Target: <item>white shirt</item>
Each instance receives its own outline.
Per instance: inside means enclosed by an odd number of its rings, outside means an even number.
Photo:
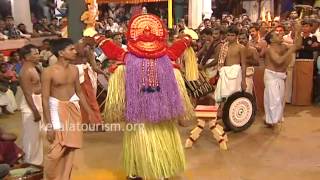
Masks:
[[[119,32],[119,25],[117,23],[113,23],[113,24],[111,27],[108,23],[106,26],[106,30],[110,30],[114,33],[115,32]]]

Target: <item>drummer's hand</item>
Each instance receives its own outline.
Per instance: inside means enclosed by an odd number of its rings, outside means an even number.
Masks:
[[[55,132],[51,124],[50,128],[48,125],[47,134],[47,138],[50,143],[54,143],[53,142],[55,139]]]
[[[246,81],[242,81],[241,84],[242,91],[246,91],[247,87]]]
[[[199,64],[198,67],[199,70],[203,70],[204,68],[205,67],[201,64]]]

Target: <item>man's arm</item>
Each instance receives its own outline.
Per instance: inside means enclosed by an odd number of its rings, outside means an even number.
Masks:
[[[247,90],[246,89],[246,60],[245,47],[241,46],[240,47],[240,52],[241,62],[242,78],[241,86],[243,91]]]
[[[20,85],[24,95],[27,103],[29,107],[32,111],[34,116],[34,121],[37,122],[41,120],[41,117],[39,112],[33,100],[32,94],[33,94],[31,83],[32,84],[31,78],[32,80],[31,73],[32,72],[28,72],[23,74],[19,77],[19,79]]]
[[[42,103],[43,111],[44,121],[46,125],[51,124],[52,124],[51,119],[49,106],[49,102],[51,82],[51,75],[49,70],[47,69],[45,69],[42,74],[41,78],[42,84]]]
[[[284,55],[280,56],[279,54],[272,50],[270,50],[270,48],[267,49],[266,54],[268,54],[272,61],[273,62],[278,65],[281,65],[287,61],[287,60],[291,60],[292,59],[288,57],[291,55],[295,52],[297,47],[295,46],[293,46],[289,48],[288,51],[286,51]]]
[[[92,50],[90,49],[87,55],[88,55],[89,63],[94,71],[99,74],[104,74],[102,75],[106,76],[106,73],[99,68],[96,63],[94,54]]]
[[[216,66],[218,64],[219,54],[219,53],[221,49],[221,43],[218,43],[220,44],[216,46],[214,50],[214,60],[208,64],[203,66],[205,67],[203,68],[213,67],[211,66]]]
[[[249,62],[250,65],[255,66],[259,66],[259,64],[260,58],[258,53],[256,49],[254,48],[250,48],[250,50],[253,54],[252,58]]]
[[[79,75],[78,68],[74,67],[75,70],[74,71],[76,74],[76,78],[74,83],[75,87],[75,91],[80,100],[80,103],[86,112],[90,115],[94,114],[93,113],[93,112],[89,105],[88,104],[84,95],[82,92],[79,79]]]

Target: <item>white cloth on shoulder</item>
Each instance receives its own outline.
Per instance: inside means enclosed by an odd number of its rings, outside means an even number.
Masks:
[[[269,124],[274,124],[279,122],[283,117],[284,104],[285,92],[285,85],[286,73],[282,72],[277,72],[267,69],[265,69],[264,78],[265,89],[264,90],[264,105],[266,118],[266,122]]]
[[[219,71],[219,79],[216,88],[214,97],[216,102],[220,102],[225,98],[229,97],[231,95],[236,92],[241,91],[241,80],[242,82],[241,66],[238,64],[234,64],[236,65],[228,66],[223,66]]]
[[[80,64],[76,65],[79,71],[79,80],[81,85],[85,80],[84,75],[85,72],[83,71],[86,69],[88,69],[88,75],[89,75],[92,86],[95,90],[96,93],[97,87],[97,73],[94,71],[89,63],[85,63],[87,64]]]

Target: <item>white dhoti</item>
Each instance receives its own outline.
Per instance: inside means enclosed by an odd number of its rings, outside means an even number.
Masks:
[[[29,107],[24,97],[23,96],[21,103],[22,122],[22,126],[23,132],[22,131],[23,151],[25,152],[24,161],[31,164],[38,165],[42,165],[43,161],[43,143],[41,131],[42,125],[42,121],[36,122],[34,122],[34,116],[32,111]],[[36,106],[41,116],[42,116],[42,105],[41,94],[37,95],[33,94],[32,96],[34,103]]]
[[[17,110],[17,105],[15,97],[13,92],[11,91],[13,90],[8,89],[6,93],[6,96],[7,94],[9,100],[9,104],[7,106],[7,110],[12,113]]]
[[[283,116],[284,105],[285,91],[285,85],[286,73],[277,72],[269,70],[270,69],[265,69],[264,80],[265,87],[264,92],[264,105],[266,118],[266,122],[269,124],[275,124],[282,120]]]
[[[246,70],[246,82],[247,86],[246,91],[247,92],[251,94],[253,94],[253,90],[254,84],[253,79],[254,71],[254,67],[248,67]]]
[[[6,108],[7,108],[8,104],[9,106],[10,101],[8,95],[4,92],[0,92],[0,106]],[[0,108],[0,114],[2,114],[2,108]]]
[[[215,92],[215,100],[216,102],[220,102],[224,99],[222,98],[226,98],[236,92],[241,91],[241,79],[242,81],[241,66],[238,64],[235,65],[222,67],[219,71],[219,78]]]
[[[20,86],[19,87],[18,85],[17,90],[15,97],[16,102],[17,106],[17,109],[20,110],[21,108],[20,107],[23,96],[23,92]]]

